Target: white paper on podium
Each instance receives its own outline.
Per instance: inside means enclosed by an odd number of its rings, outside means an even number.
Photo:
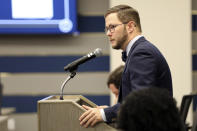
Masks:
[[[53,16],[53,0],[12,0],[12,17],[18,19],[51,19]]]

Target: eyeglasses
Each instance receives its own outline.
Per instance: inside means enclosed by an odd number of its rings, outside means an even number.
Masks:
[[[104,31],[105,31],[106,35],[109,30],[111,34],[112,33],[114,32],[116,27],[120,25],[126,24],[128,23],[120,23],[122,24],[110,25],[108,26],[110,27],[106,27]]]

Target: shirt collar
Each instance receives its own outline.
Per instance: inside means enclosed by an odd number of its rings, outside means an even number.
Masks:
[[[126,49],[127,57],[128,55],[130,50],[133,45],[138,39],[142,37],[142,35],[137,35],[139,36],[133,37],[135,38],[131,40],[127,46]]]

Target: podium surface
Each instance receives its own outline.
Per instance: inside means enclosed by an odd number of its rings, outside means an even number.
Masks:
[[[0,116],[0,131],[8,131],[8,116]]]
[[[85,109],[80,105],[86,105],[92,107],[96,107],[96,104],[95,104],[86,98],[80,95],[64,95],[63,100],[62,99],[61,101],[59,96],[50,96],[39,101],[38,102],[38,125],[39,131],[117,131],[116,129],[110,126],[103,122],[97,124],[93,127],[91,127],[85,128],[80,125],[79,118],[84,111],[85,113]]]

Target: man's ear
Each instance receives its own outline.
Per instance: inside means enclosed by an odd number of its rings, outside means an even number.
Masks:
[[[127,29],[129,33],[132,33],[134,30],[136,26],[135,22],[133,21],[129,21],[127,24]]]

